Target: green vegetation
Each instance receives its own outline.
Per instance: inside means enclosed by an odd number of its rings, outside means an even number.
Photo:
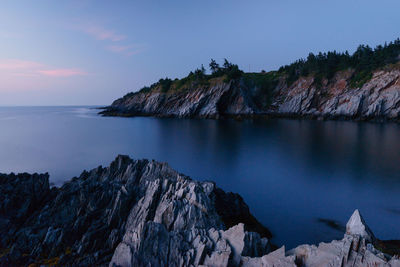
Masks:
[[[167,77],[158,81],[149,86],[145,86],[137,92],[131,92],[125,95],[123,98],[129,98],[137,94],[142,93],[146,93],[154,90],[158,90],[163,93],[169,93],[182,91],[196,86],[208,86],[211,79],[221,77],[225,77],[224,82],[240,78],[243,74],[243,73],[236,64],[233,64],[226,59],[225,59],[222,67],[218,64],[217,64],[215,60],[211,59],[210,68],[212,74],[206,74],[206,70],[202,64],[200,68],[198,68],[192,71],[185,77],[181,79],[177,79],[173,80]]]
[[[123,97],[128,98],[140,93],[144,93],[152,91],[158,91],[164,93],[173,93],[180,92],[201,86],[209,86],[212,79],[221,78],[226,82],[242,78],[248,87],[257,87],[256,93],[260,106],[270,102],[274,88],[278,85],[279,79],[285,77],[287,85],[289,86],[302,76],[306,76],[313,75],[315,84],[319,87],[324,79],[331,80],[337,71],[353,70],[353,74],[350,80],[350,86],[354,88],[362,87],[365,83],[371,79],[374,71],[387,65],[397,63],[400,58],[400,39],[385,45],[380,45],[373,49],[367,45],[360,45],[355,52],[351,55],[347,52],[342,53],[334,51],[332,52],[314,54],[310,53],[306,59],[300,59],[289,65],[283,66],[277,71],[267,72],[263,70],[259,73],[245,73],[239,69],[238,65],[232,63],[225,59],[221,67],[213,58],[209,64],[210,74],[207,74],[203,65],[195,70],[190,72],[187,76],[181,79],[171,79],[167,77],[149,86],[143,87],[140,91],[133,93],[129,93]]]
[[[335,51],[326,53],[320,53],[317,55],[310,53],[307,59],[301,59],[289,65],[284,66],[279,69],[279,73],[286,74],[287,76],[287,84],[290,85],[301,76],[307,76],[311,74],[315,76],[317,83],[322,81],[322,78],[331,79],[337,71],[349,69],[353,69],[354,73],[350,83],[352,87],[360,87],[372,77],[372,72],[377,69],[389,64],[393,64],[399,61],[400,47],[400,39],[398,39],[383,46],[380,45],[373,49],[367,45],[360,45],[355,52],[351,56],[348,52],[340,53]]]
[[[181,79],[175,79],[173,91],[179,91],[183,89],[186,89],[192,85],[197,84],[195,85],[205,86],[209,84],[208,81],[209,80],[205,69],[203,65],[200,65],[202,66],[194,71],[191,71],[187,76]]]
[[[158,83],[158,84],[161,88],[161,91],[165,93],[168,92],[171,87],[172,83],[172,80],[168,78],[164,78],[166,79],[160,79]]]
[[[230,63],[227,59],[224,59],[224,63],[222,68],[218,65],[214,59],[211,59],[211,61],[209,65],[211,72],[210,78],[219,77],[226,75],[226,80],[228,81],[233,79],[237,79],[241,77],[243,73],[243,71],[239,69],[238,65]]]

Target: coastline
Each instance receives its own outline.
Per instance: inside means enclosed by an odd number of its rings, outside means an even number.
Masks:
[[[198,119],[209,119],[213,120],[226,119],[231,119],[239,121],[244,120],[257,120],[280,119],[305,120],[328,121],[346,121],[359,122],[382,123],[400,123],[400,118],[374,117],[373,116],[367,117],[350,116],[342,115],[318,115],[312,114],[304,115],[293,113],[286,113],[268,112],[253,114],[228,114],[208,116],[179,116],[171,114],[147,113],[138,113],[120,112],[109,107],[96,108],[103,111],[98,112],[98,114],[104,117],[145,117],[168,118]]]

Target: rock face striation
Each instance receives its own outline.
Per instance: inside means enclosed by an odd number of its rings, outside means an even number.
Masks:
[[[360,88],[352,88],[349,81],[352,75],[352,71],[346,71],[338,72],[331,81],[323,81],[323,84],[319,86],[316,85],[313,77],[306,77],[301,78],[290,87],[281,87],[272,105],[270,112],[283,115],[294,116],[312,117],[333,118],[342,118],[368,120],[394,120],[398,121],[400,117],[400,72],[397,68],[392,70],[378,71],[373,74],[373,77]]]
[[[153,91],[133,94],[133,96],[121,98],[115,101],[104,111],[100,114],[114,116],[152,116],[169,117],[192,118],[218,118],[223,115],[254,114],[257,109],[243,82],[239,81],[234,81],[226,82],[222,79],[217,79],[208,86],[199,85],[189,90],[175,93],[165,93],[158,91]]]
[[[238,265],[242,255],[252,256],[262,256],[270,251],[270,232],[251,215],[248,207],[239,195],[222,191],[211,182],[198,182],[176,172],[166,164],[145,160],[132,160],[126,156],[119,156],[106,168],[99,167],[89,172],[83,172],[79,178],[74,178],[59,188],[50,188],[48,175],[27,174],[13,175],[0,175],[0,266],[24,266],[32,263],[86,266],[192,266],[210,263],[223,265]]]
[[[174,117],[203,118],[218,118],[226,116],[250,116],[265,115],[270,116],[332,119],[375,120],[387,120],[400,121],[400,70],[396,67],[374,72],[372,78],[359,88],[352,88],[351,83],[351,78],[353,74],[351,70],[337,72],[332,79],[317,83],[313,76],[302,77],[289,86],[285,82],[283,76],[274,88],[270,89],[267,97],[262,97],[262,88],[247,85],[243,78],[227,82],[223,79],[214,80],[207,86],[193,86],[181,92],[164,92],[157,90],[135,93],[116,100],[100,114],[110,116],[151,116]]]
[[[106,168],[99,167],[74,178],[59,188],[49,188],[48,174],[40,175],[21,174],[0,175],[0,266],[54,265],[69,266],[287,266],[400,266],[400,260],[376,249],[374,244],[379,244],[357,210],[353,214],[346,227],[346,234],[342,240],[315,245],[302,245],[287,252],[284,247],[274,251],[269,239],[271,235],[250,213],[248,208],[239,195],[222,191],[211,182],[197,182],[171,169],[167,164],[144,160],[132,160],[126,156],[119,156]]]

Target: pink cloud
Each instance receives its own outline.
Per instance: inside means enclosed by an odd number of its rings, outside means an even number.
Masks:
[[[38,68],[43,66],[43,64],[37,62],[31,61],[22,60],[14,59],[6,59],[4,60],[0,60],[0,69],[3,70],[16,70],[27,69]]]
[[[119,42],[128,39],[126,35],[116,33],[115,31],[102,27],[95,23],[91,22],[84,22],[77,20],[72,24],[67,26],[72,29],[77,30],[85,33],[93,37],[98,40],[112,42]],[[122,54],[126,56],[131,56],[140,53],[142,49],[138,49],[138,45],[111,45],[104,47],[108,50],[112,52]]]
[[[127,37],[124,35],[118,34],[111,30],[108,30],[98,26],[88,26],[82,28],[82,31],[90,35],[99,40],[109,40],[115,42],[124,40]]]
[[[80,70],[78,69],[49,69],[47,70],[38,70],[38,73],[48,76],[57,77],[66,77],[75,76],[86,75],[89,73]]]
[[[22,60],[16,59],[0,59],[0,69],[2,74],[6,74],[14,76],[32,77],[37,76],[65,77],[75,76],[82,75],[87,75],[88,73],[79,69],[73,68],[54,68],[39,62]]]

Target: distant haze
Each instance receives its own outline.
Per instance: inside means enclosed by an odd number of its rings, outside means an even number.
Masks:
[[[311,0],[298,1],[292,0],[237,1],[233,0],[174,1],[12,1],[1,1],[0,19],[0,105],[104,105],[125,94],[157,81],[161,77],[179,78],[203,64],[207,67],[211,57],[220,62],[226,57],[245,71],[272,70],[314,52],[333,50],[353,52],[359,44],[367,44],[373,47],[400,37],[399,22],[400,1],[396,0],[339,0],[335,1]]]

